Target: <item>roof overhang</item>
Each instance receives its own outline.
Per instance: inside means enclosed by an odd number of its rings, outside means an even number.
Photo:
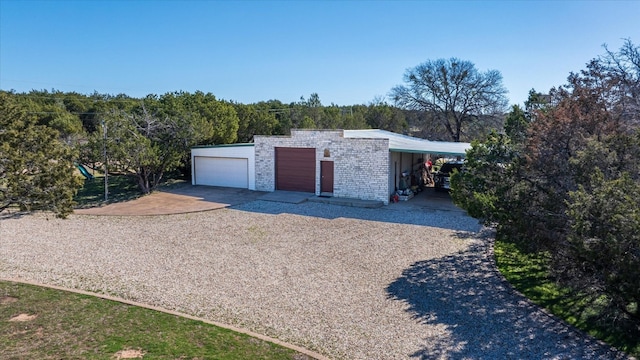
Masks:
[[[460,156],[466,156],[466,151],[472,147],[470,143],[455,142],[433,141],[427,140],[377,129],[368,129],[364,130],[344,130],[343,134],[344,138],[389,139],[389,150],[393,152],[415,153],[426,154],[426,153],[447,155]]]

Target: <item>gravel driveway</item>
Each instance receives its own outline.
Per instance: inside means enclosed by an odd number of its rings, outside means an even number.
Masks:
[[[134,217],[101,217],[73,215],[66,221],[40,215],[0,220],[0,277],[21,279],[109,294],[239,326],[314,350],[336,359],[524,359],[605,359],[625,357],[560,323],[526,302],[504,285],[493,269],[487,254],[487,234],[481,230],[476,221],[457,211],[398,211],[390,207],[379,209],[359,209],[316,203],[290,204],[254,201],[231,208],[199,213],[164,216]]]

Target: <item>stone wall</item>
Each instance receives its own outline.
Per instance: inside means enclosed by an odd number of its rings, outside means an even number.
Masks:
[[[334,161],[334,189],[333,196],[338,197],[382,201],[387,205],[389,198],[389,139],[366,139],[344,138],[342,130],[299,130],[291,129],[292,136],[254,136],[255,149],[256,191],[275,191],[275,147],[316,148],[316,195],[320,195],[320,161]]]

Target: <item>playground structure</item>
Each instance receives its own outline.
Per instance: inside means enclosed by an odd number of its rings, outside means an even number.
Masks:
[[[94,178],[94,176],[90,173],[88,171],[82,164],[75,164],[78,169],[83,176],[87,179],[89,180],[93,180]]]

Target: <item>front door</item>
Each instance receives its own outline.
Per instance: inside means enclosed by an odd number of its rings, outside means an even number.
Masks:
[[[334,161],[320,161],[321,167],[321,195],[332,195],[333,191],[334,177]]]

